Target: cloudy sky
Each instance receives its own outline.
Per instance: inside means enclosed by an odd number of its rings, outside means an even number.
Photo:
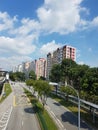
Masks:
[[[48,52],[52,52],[54,50],[58,47],[60,47],[64,45],[70,45],[76,48],[77,49],[77,53],[76,62],[80,64],[86,64],[92,67],[98,67],[98,0],[0,0],[0,68],[2,68],[6,70],[11,70],[13,66],[20,64],[24,61],[29,61],[40,58],[41,57],[45,57],[45,59]]]

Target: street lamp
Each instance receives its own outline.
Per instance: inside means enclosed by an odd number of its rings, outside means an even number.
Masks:
[[[69,86],[73,89],[74,89],[75,93],[76,92],[78,99],[78,130],[80,130],[80,99],[78,91],[75,89],[71,86]]]

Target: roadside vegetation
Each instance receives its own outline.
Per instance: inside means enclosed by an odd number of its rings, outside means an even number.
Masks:
[[[3,90],[4,88],[3,94],[0,100],[0,104],[8,95],[9,97],[9,95],[12,91],[11,87],[9,83],[5,83],[4,86]]]
[[[27,89],[24,89],[24,91],[30,100],[30,101],[32,104],[34,111],[36,114],[39,121],[39,122],[41,129],[42,130],[51,130],[49,129],[54,130],[58,130],[58,129],[52,118],[50,117],[48,113],[44,108],[43,104],[40,102],[39,101],[36,97],[31,94]]]
[[[12,81],[25,81],[25,73],[19,72],[11,72],[10,71],[9,76]]]
[[[76,89],[79,93],[80,98],[85,99],[83,100],[89,101],[93,103],[98,104],[98,67],[92,67],[92,68],[84,64],[85,65],[80,65],[70,59],[65,59],[60,63],[62,64],[54,64],[52,67],[50,74],[50,81],[56,82],[57,83],[61,83],[61,87],[63,84],[64,88],[66,85],[69,85]]]

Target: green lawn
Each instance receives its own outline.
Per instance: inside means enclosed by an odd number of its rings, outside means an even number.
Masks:
[[[11,87],[9,83],[5,83],[4,86],[4,91],[5,95],[3,95],[0,101],[0,104],[12,91]]]
[[[31,103],[32,103],[34,111],[35,111],[41,127],[41,130],[58,130],[58,128],[54,122],[53,120],[48,113],[43,107],[41,103],[36,99],[37,98],[33,96],[30,92],[25,89],[24,90],[25,92],[29,98]]]

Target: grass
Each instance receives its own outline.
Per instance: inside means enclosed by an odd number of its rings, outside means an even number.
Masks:
[[[62,105],[69,109],[71,112],[78,116],[78,109],[77,105],[69,101],[67,101],[64,99],[56,95],[52,94],[50,96]],[[93,123],[93,115],[88,111],[82,108],[81,108],[80,112],[81,114],[81,118],[87,122],[87,123],[93,127],[98,129],[98,118],[97,116],[95,120],[97,121],[95,123]]]
[[[33,108],[36,114],[40,124],[41,130],[58,130],[58,128],[53,120],[48,113],[43,107],[43,106],[36,98],[36,97],[31,94],[28,90],[24,89],[24,91],[30,100],[31,104],[32,102]]]
[[[0,104],[12,91],[11,87],[9,83],[5,83],[4,86],[4,91],[5,95],[2,96],[0,100]]]

